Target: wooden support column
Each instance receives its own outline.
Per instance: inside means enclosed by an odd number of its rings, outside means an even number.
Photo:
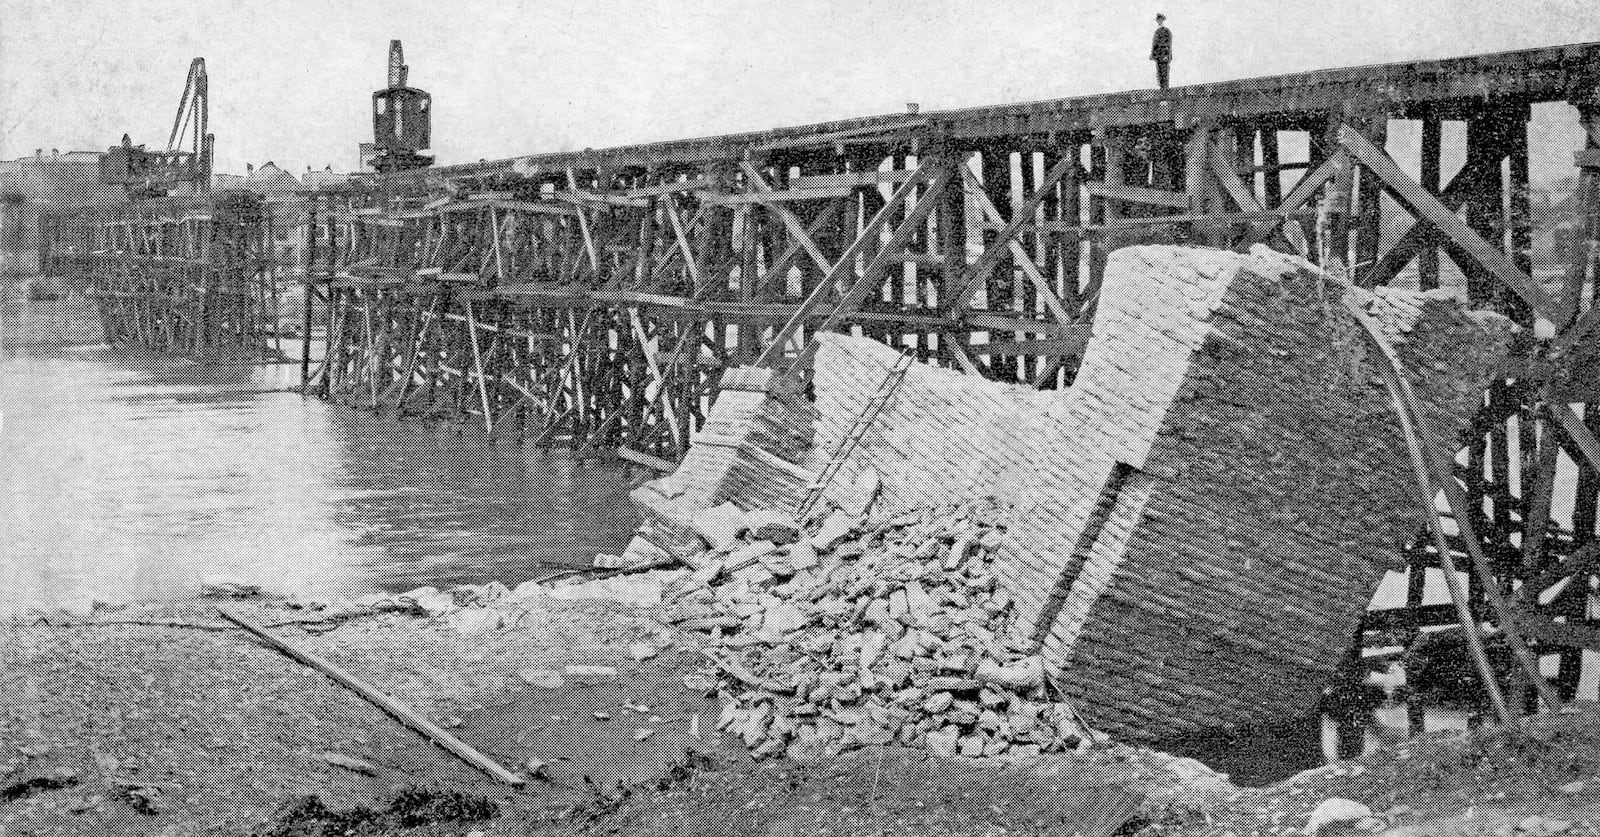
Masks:
[[[1089,239],[1088,268],[1088,278],[1083,290],[1083,296],[1092,298],[1098,294],[1103,279],[1107,258],[1107,243],[1104,233],[1097,233]],[[1105,182],[1106,166],[1106,155],[1104,146],[1098,143],[1090,143],[1089,148],[1090,163],[1089,182]],[[1088,225],[1099,228],[1106,220],[1106,199],[1097,195],[1090,194],[1088,209]]]
[[[935,153],[950,160],[957,171],[952,183],[945,190],[936,211],[937,230],[943,261],[937,302],[939,310],[947,317],[955,313],[959,303],[952,298],[967,267],[968,226],[966,178],[961,174],[970,164],[970,153],[953,148],[947,140],[940,143]],[[940,363],[945,366],[960,368],[972,375],[980,373],[965,347],[970,344],[970,332],[963,330],[959,332],[947,332],[936,335]]]
[[[1507,111],[1503,107],[1475,113],[1468,118],[1466,128],[1468,158],[1482,157],[1496,162],[1493,166],[1486,169],[1466,202],[1468,227],[1497,249],[1505,251],[1505,223],[1503,205],[1505,181],[1499,161],[1504,158],[1508,149]],[[1477,267],[1469,264],[1462,266],[1467,275],[1469,301],[1476,306],[1501,310],[1506,297],[1492,275]]]
[[[942,265],[917,261],[910,261],[905,264],[901,281],[904,291],[903,304],[922,309],[931,307],[942,270]],[[938,238],[937,231],[938,222],[936,217],[930,217],[917,227],[908,242],[907,251],[930,259],[937,257]],[[918,361],[927,362],[932,359],[931,337],[925,329],[917,328],[903,334],[897,345],[903,345],[907,337]],[[906,169],[914,169],[920,164],[921,156],[905,157]],[[942,199],[935,207],[935,213],[943,204]]]
[[[1021,202],[1028,195],[1038,191],[1039,182],[1035,166],[1035,152],[1030,148],[1024,148],[1020,154],[1020,183],[1023,189],[1013,197],[1018,212],[1026,208]],[[1029,317],[1035,316],[1040,301],[1035,287],[1023,277],[1019,269],[1013,290],[1015,302],[1013,308],[1024,316]],[[1041,255],[1036,248],[1036,236],[1026,231],[1021,231],[1014,239],[1023,250],[1023,257],[1033,262],[1035,273],[1042,273],[1037,266]],[[1019,380],[1032,381],[1038,367],[1035,356],[1022,355],[1017,358]],[[1042,195],[1039,199],[1029,202],[1033,207],[1028,213],[1027,223],[1035,223],[1045,200]],[[1014,339],[1023,339],[1020,334]]]
[[[1321,249],[1319,256],[1330,261],[1323,266],[1331,269],[1335,265],[1348,269],[1349,262],[1351,195],[1355,177],[1353,164],[1348,154],[1336,151],[1329,155],[1335,166],[1335,175],[1324,188],[1320,210],[1318,243]],[[1344,112],[1336,111],[1328,116],[1326,144],[1330,147],[1337,147],[1339,139],[1338,132],[1349,116]]]
[[[1358,172],[1359,183],[1353,215],[1354,249],[1352,275],[1359,275],[1373,266],[1377,262],[1382,228],[1382,185],[1369,170],[1362,170]],[[1363,114],[1355,125],[1376,147],[1385,148],[1387,141],[1388,118],[1385,112]]]
[[[875,185],[857,190],[863,218],[871,218],[881,211],[888,212],[887,226],[894,227],[904,209],[904,201],[914,197],[915,189],[899,201],[887,200],[878,187]],[[881,153],[867,153],[854,156],[851,161],[854,170],[865,173],[877,172],[886,157]],[[882,324],[869,323],[858,326],[864,336],[886,343],[892,340],[890,327]],[[882,302],[887,280],[881,276],[879,282],[868,289],[866,299]],[[856,276],[853,265],[851,271],[845,274],[847,288]],[[895,158],[891,155],[888,159],[891,171],[894,167]],[[848,334],[852,328],[846,325],[841,330]]]
[[[1080,316],[1085,302],[1080,277],[1083,239],[1080,235],[1054,236],[1062,250],[1062,267],[1061,294],[1073,316]],[[1081,165],[1082,147],[1076,140],[1066,147],[1066,155],[1074,162],[1062,182],[1061,189],[1060,219],[1071,227],[1083,225],[1080,196],[1083,178]]]
[[[981,149],[982,190],[1002,217],[1009,218],[1012,212],[1011,152],[1009,148],[996,144],[988,144]],[[986,287],[985,302],[989,311],[1011,310],[1015,302],[1016,268],[1008,252],[1002,252],[998,257],[998,268],[990,274]],[[1018,365],[1015,357],[993,357],[989,361],[993,376],[998,380],[1017,381]],[[990,332],[989,339],[1019,339],[1018,334],[1007,332]],[[986,251],[992,247],[993,233],[985,233],[984,238]]]
[[[747,305],[755,303],[757,299],[757,213],[753,204],[739,204],[734,211],[734,251],[738,260],[738,295],[739,301]],[[741,322],[738,327],[737,336],[738,343],[734,357],[736,363],[742,364],[755,357],[760,351],[758,326],[753,322]]]
[[[1063,258],[1066,242],[1063,237],[1045,234],[1036,234],[1033,242],[1041,271],[1050,282],[1053,290],[1059,298],[1065,293],[1061,279]],[[1062,196],[1065,191],[1075,188],[1073,177],[1063,177],[1060,184],[1051,186],[1042,202],[1038,217],[1043,221],[1058,222],[1062,220]],[[1041,171],[1047,171],[1064,157],[1070,157],[1059,144],[1052,143],[1041,153]],[[1075,303],[1069,302],[1069,310],[1075,311]]]
[[[1263,192],[1265,205],[1269,208],[1277,208],[1282,201],[1281,173],[1278,168],[1280,164],[1278,133],[1274,126],[1268,125],[1262,128],[1260,135],[1262,166],[1264,170],[1263,181]]]
[[[908,267],[914,282],[916,264],[901,262],[888,267],[880,296],[884,301],[896,306],[915,305],[918,295],[913,287],[907,288]],[[926,225],[920,225],[913,229],[906,242],[906,252],[921,252],[926,246]],[[905,334],[902,326],[892,326],[887,329],[885,342],[899,349],[904,347]],[[909,158],[897,151],[889,157],[889,171],[903,171],[914,168]],[[905,207],[913,206],[917,197],[915,193],[906,197]]]
[[[1202,123],[1194,128],[1185,144],[1185,163],[1184,186],[1189,198],[1189,212],[1202,215],[1218,212],[1220,208],[1216,205],[1214,183],[1208,163],[1210,148],[1215,132],[1213,126]],[[1220,231],[1210,224],[1200,222],[1193,225],[1193,237],[1210,246],[1220,246]]]
[[[1578,153],[1579,178],[1575,199],[1580,215],[1571,236],[1569,267],[1561,296],[1561,309],[1566,326],[1577,317],[1586,284],[1590,288],[1589,311],[1587,316],[1592,318],[1600,306],[1600,214],[1600,90],[1589,90],[1588,94],[1573,101],[1585,132],[1584,148]],[[1600,470],[1591,459],[1581,451],[1573,456],[1578,471],[1573,511],[1574,549],[1595,548],[1600,538],[1592,535],[1600,521]],[[1592,401],[1586,405],[1581,425],[1567,404],[1556,406],[1558,417],[1579,448],[1583,447],[1576,437],[1586,428],[1590,437],[1600,437],[1600,404]],[[1574,647],[1562,651],[1556,687],[1564,694],[1576,696],[1582,673],[1583,651]],[[1588,608],[1588,596],[1573,595],[1565,598],[1562,608],[1569,617]],[[1575,586],[1595,573],[1582,573],[1570,583]],[[1591,331],[1587,340],[1600,340],[1600,336]]]
[[[1508,154],[1509,158],[1507,192],[1507,222],[1509,227],[1508,242],[1513,263],[1524,273],[1532,274],[1532,257],[1533,225],[1530,186],[1529,135],[1528,127],[1531,115],[1525,108],[1507,127]]]
[[[1441,187],[1442,122],[1437,115],[1430,113],[1423,117],[1421,129],[1421,185],[1432,194],[1439,195]],[[1435,235],[1429,230],[1424,230],[1428,240],[1418,255],[1419,287],[1422,291],[1439,288],[1439,252]]]
[[[1235,170],[1239,173],[1256,207],[1263,207],[1257,183],[1257,174],[1256,147],[1258,131],[1254,125],[1237,125],[1233,130]],[[1244,211],[1246,207],[1241,205],[1239,210]]]

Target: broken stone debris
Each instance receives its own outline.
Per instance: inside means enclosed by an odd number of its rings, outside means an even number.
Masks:
[[[1015,610],[1064,693],[1085,701],[1097,724],[1125,740],[1148,741],[1265,722],[1305,710],[1307,697],[1331,676],[1375,584],[1405,559],[1400,547],[1422,523],[1405,457],[1393,457],[1398,434],[1373,353],[1357,336],[1358,324],[1337,298],[1346,294],[1383,330],[1408,368],[1431,370],[1414,384],[1444,438],[1461,431],[1513,336],[1510,320],[1471,311],[1438,291],[1339,289],[1305,261],[1262,249],[1243,254],[1194,248],[1127,247],[1108,261],[1093,337],[1071,388],[1046,393],[918,363],[908,370],[892,403],[868,430],[822,496],[845,513],[886,515],[994,496],[1014,497],[1018,506],[995,565],[1000,584],[1016,598]],[[856,416],[900,356],[898,350],[870,338],[819,333],[808,399],[725,387],[701,434],[714,444],[695,444],[672,476],[643,485],[632,494],[654,529],[674,536],[659,542],[692,563],[705,553],[681,547],[694,515],[730,500],[746,508],[800,509],[824,462],[855,430]],[[783,584],[765,563],[739,571],[755,584]],[[842,519],[830,532],[812,532],[820,551],[845,537]],[[705,584],[733,571],[705,566]],[[725,537],[713,545],[712,558],[730,555]]]
[[[787,546],[755,537],[773,534],[758,528],[702,557],[702,570],[669,586],[669,619],[679,625],[709,626],[724,704],[716,727],[742,740],[758,758],[784,754],[801,759],[894,742],[952,756],[1028,755],[1090,746],[1095,734],[1081,726],[1071,707],[1047,694],[1043,663],[1016,619],[1011,597],[996,585],[992,551],[999,543],[994,523],[1004,511],[990,500],[961,505],[904,513],[867,528],[861,516],[834,512]]]
[[[693,529],[712,550],[722,549],[736,542],[744,526],[744,512],[735,504],[728,502],[703,511],[694,516],[691,522]]]
[[[547,689],[558,689],[564,685],[564,679],[561,673],[547,669],[522,669],[517,672],[519,678],[529,685]]]
[[[1539,815],[1530,815],[1519,822],[1516,829],[1517,834],[1529,837],[1553,837],[1571,832],[1573,825],[1571,821],[1552,818]]]
[[[1322,802],[1312,811],[1302,832],[1307,837],[1317,837],[1330,825],[1359,822],[1373,817],[1373,813],[1368,806],[1352,800],[1341,798],[1331,798]]]
[[[619,672],[615,667],[598,665],[566,665],[564,670],[567,677],[575,677],[609,678],[618,676]]]
[[[328,764],[366,775],[375,775],[378,771],[377,766],[365,760],[330,752],[323,752],[317,758]]]

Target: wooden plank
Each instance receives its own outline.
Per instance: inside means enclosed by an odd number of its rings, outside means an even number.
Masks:
[[[673,228],[676,242],[697,294],[706,286],[688,237],[686,228],[677,210],[676,202],[671,194],[661,198],[663,207]]]
[[[1420,174],[1420,185],[1431,192],[1440,193],[1442,170],[1442,124],[1439,118],[1430,114],[1425,116],[1422,122]],[[1414,245],[1418,250],[1419,290],[1435,290],[1439,284],[1439,253],[1431,234],[1424,225],[1413,225],[1413,231],[1418,226],[1423,226],[1423,237]],[[1372,273],[1378,283],[1387,283],[1404,268],[1404,264],[1392,264],[1405,250],[1399,250],[1400,242],[1396,242],[1374,267]]]
[[[599,270],[599,262],[597,250],[590,226],[587,212],[579,211],[578,218],[585,247],[593,270],[598,276]],[[574,171],[570,166],[566,171],[566,177],[569,189],[574,192],[579,192]]]
[[[826,145],[847,139],[858,139],[866,137],[885,140],[904,138],[905,135],[894,136],[894,132],[903,132],[928,126],[927,118],[921,118],[874,126],[817,133],[789,139],[775,140],[750,146],[750,150],[756,152],[814,145]]]
[[[967,347],[973,354],[981,356],[1075,356],[1081,354],[1089,341],[1088,335],[1075,338],[1004,341],[982,344],[971,344]]]
[[[1314,216],[1315,211],[1308,209],[1284,210],[1271,209],[1257,212],[1215,213],[1185,213],[1137,218],[1121,218],[1097,224],[1084,225],[1063,221],[1045,221],[1021,225],[1018,231],[1066,235],[1088,238],[1105,231],[1177,224],[1208,222],[1221,226],[1262,222]],[[1006,225],[994,222],[984,222],[979,225],[982,229],[1000,229]]]
[[[616,447],[617,455],[624,459],[653,469],[660,472],[669,474],[675,471],[678,467],[677,463],[640,451],[624,446]]]
[[[1300,180],[1296,184],[1275,209],[1279,211],[1291,211],[1299,209],[1314,196],[1316,192],[1325,183],[1334,176],[1336,169],[1336,162],[1331,157],[1324,160]],[[1265,241],[1272,234],[1270,229],[1259,228],[1241,241],[1241,246],[1247,248],[1252,245]],[[1300,233],[1304,238],[1304,229]],[[1290,221],[1294,223],[1298,225],[1298,221]]]
[[[1538,640],[1542,645],[1580,647],[1600,651],[1600,627],[1588,624],[1559,623],[1537,612],[1525,611],[1519,623],[1529,635]]]
[[[1525,411],[1518,417],[1519,428],[1525,431],[1518,444],[1523,453],[1521,473],[1522,493],[1529,501],[1523,512],[1523,530],[1521,540],[1522,565],[1526,571],[1535,570],[1544,549],[1550,514],[1553,489],[1558,463],[1559,449],[1548,421],[1531,422],[1532,411]],[[1529,451],[1523,442],[1530,437],[1534,440],[1533,451]],[[1547,384],[1543,397],[1549,404],[1551,391]],[[1531,481],[1533,490],[1527,489]]]
[[[1538,596],[1551,587],[1567,578],[1587,576],[1600,573],[1600,540],[1592,540],[1575,551],[1565,560],[1545,568],[1537,574],[1525,580],[1513,596],[1513,604],[1528,604],[1536,601]]]
[[[911,170],[897,169],[892,171],[844,172],[837,172],[813,175],[805,175],[793,178],[789,182],[790,189],[807,189],[820,188],[857,187],[888,183],[901,184],[914,175]]]
[[[321,672],[353,691],[472,766],[489,774],[503,783],[514,786],[524,785],[525,780],[426,719],[422,714],[346,671],[340,666],[296,645],[272,635],[264,628],[225,608],[217,607],[220,616],[255,635],[292,658]]]
[[[1191,205],[1190,196],[1186,193],[1129,185],[1110,184],[1101,182],[1086,182],[1083,187],[1089,194],[1098,197],[1135,203],[1183,209],[1188,209]]]
[[[967,374],[979,377],[984,377],[983,373],[963,345],[962,336],[951,332],[947,332],[942,335],[942,344],[947,346]]]
[[[907,263],[926,265],[942,268],[945,262],[945,258],[943,254],[903,252],[890,255],[894,260]]]
[[[658,355],[652,343],[645,333],[643,322],[637,307],[628,307],[628,314],[633,333],[646,360],[649,375],[657,382],[658,396],[662,398],[665,414],[673,434],[672,439],[675,446],[679,451],[684,449],[683,440],[680,434],[675,409],[670,398],[665,397],[670,383],[662,371]]]
[[[1564,403],[1549,404],[1552,412],[1569,437],[1588,461],[1591,468],[1600,471],[1600,442],[1571,407]],[[1588,405],[1590,410],[1599,409],[1596,405]]]
[[[477,379],[477,388],[480,396],[486,430],[489,434],[493,432],[493,419],[482,362],[482,356],[479,343],[473,305],[472,300],[464,300],[467,314],[469,336]]]
[[[1053,322],[978,310],[968,310],[959,314],[960,321],[972,330],[997,331],[1052,335],[1060,337],[1087,337],[1090,332],[1090,326],[1071,322]]]
[[[628,197],[657,197],[668,194],[694,191],[712,188],[717,184],[713,181],[708,179],[693,179],[683,181],[661,184],[656,186],[639,188],[627,190],[623,194]]]
[[[823,200],[843,197],[853,194],[854,187],[831,187],[829,188],[773,190],[767,192],[723,193],[704,191],[696,192],[695,196],[703,202],[718,205],[775,204],[792,201]]]
[[[1555,302],[1528,276],[1517,268],[1507,255],[1478,235],[1434,196],[1408,177],[1386,153],[1375,146],[1358,131],[1347,125],[1340,128],[1339,135],[1341,143],[1377,176],[1400,203],[1419,217],[1427,220],[1485,269],[1497,277],[1521,297],[1537,316],[1553,323],[1563,320]]]
[[[1276,206],[1281,203],[1282,195],[1280,172],[1293,169],[1303,169],[1311,167],[1309,161],[1285,164],[1280,162],[1278,136],[1278,130],[1270,125],[1261,128],[1260,139],[1262,154],[1262,164],[1251,168],[1251,173],[1260,172],[1265,174],[1263,186],[1265,205]]]
[[[1005,248],[1010,252],[1016,265],[1035,288],[1040,299],[1055,317],[1063,323],[1073,321],[1073,317],[1055,294],[1051,282],[1045,279],[1030,255],[1015,237],[1015,228],[1005,242]],[[998,210],[984,191],[977,190],[974,196],[982,211],[993,220],[1001,217]],[[974,274],[975,289],[987,281],[987,274]],[[998,243],[992,243],[986,252],[1000,250]],[[964,306],[968,297],[959,297],[960,304]]]
[[[503,210],[570,217],[577,217],[581,215],[580,211],[569,206],[555,205],[549,203],[517,200],[502,200],[498,199],[492,202],[493,206]]]
[[[1210,166],[1225,190],[1243,212],[1263,211],[1263,207],[1251,188],[1243,180],[1236,169],[1233,161],[1225,151],[1218,145],[1213,144],[1210,149]]]
[[[650,206],[651,201],[647,198],[605,194],[579,189],[571,189],[564,191],[558,191],[547,193],[549,199],[577,203],[585,205],[596,205],[608,207],[641,208]]]
[[[842,199],[835,199],[817,214],[810,223],[803,228],[804,236],[791,235],[789,243],[781,255],[769,264],[761,281],[785,280],[801,252],[807,252],[816,263],[824,276],[834,267],[833,263],[826,260],[826,256],[815,243],[815,235],[833,221],[846,202]],[[784,213],[792,214],[786,207],[773,206],[773,210],[779,212],[781,218]],[[809,248],[818,248],[812,253]]]
[[[1215,145],[1211,146],[1211,165],[1214,173],[1224,189],[1244,213],[1260,212],[1265,209],[1256,197],[1252,188],[1246,184],[1235,169],[1233,162],[1220,146]],[[1305,258],[1310,258],[1310,247],[1303,230],[1296,221],[1282,225],[1285,237],[1298,254]],[[1267,229],[1277,225],[1268,221]]]

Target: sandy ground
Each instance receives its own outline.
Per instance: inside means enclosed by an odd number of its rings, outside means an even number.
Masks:
[[[418,709],[502,764],[531,776],[521,789],[502,785],[444,752],[340,685],[219,619],[211,602],[105,609],[89,615],[0,623],[0,835],[318,835],[723,834],[797,835],[845,829],[854,834],[1069,834],[1101,788],[1131,788],[1146,797],[1126,835],[1299,834],[1316,804],[1338,795],[1370,805],[1380,830],[1393,835],[1510,834],[1533,813],[1571,824],[1566,833],[1600,835],[1600,713],[1537,720],[1533,735],[1515,740],[1498,732],[1415,741],[1360,762],[1312,771],[1270,788],[1243,790],[1194,761],[1126,747],[1018,761],[931,758],[924,751],[890,747],[857,751],[826,762],[752,761],[739,742],[716,734],[717,698],[706,689],[696,635],[676,632],[657,619],[658,608],[538,597],[426,616],[281,601],[238,600],[226,606],[342,666]],[[613,667],[616,675],[567,676],[567,665]]]

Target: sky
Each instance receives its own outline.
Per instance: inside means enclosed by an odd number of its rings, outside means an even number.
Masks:
[[[928,110],[1051,98],[1154,86],[1148,48],[1155,12],[1165,12],[1174,35],[1174,85],[1364,64],[1425,59],[1600,40],[1600,19],[1589,0],[1322,0],[878,0],[805,0],[729,2],[706,0],[424,0],[252,0],[76,0],[70,3],[0,0],[0,160],[29,155],[36,149],[102,150],[130,132],[134,142],[164,148],[191,57],[207,59],[218,172],[234,172],[270,160],[289,170],[355,167],[358,142],[371,140],[370,94],[384,84],[388,40],[403,39],[411,84],[433,93],[435,153],[442,164],[741,131],[900,111],[911,101]]]

